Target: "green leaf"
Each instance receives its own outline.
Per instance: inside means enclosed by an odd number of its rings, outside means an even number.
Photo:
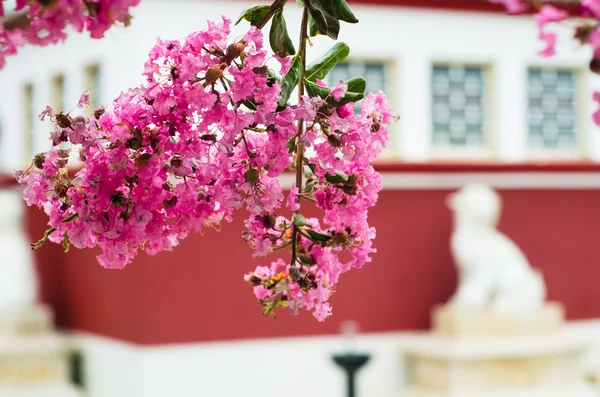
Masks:
[[[310,179],[314,174],[314,173],[309,166],[304,166],[304,176],[306,179]]]
[[[68,235],[68,231],[65,231],[63,236],[63,240],[62,245],[65,251],[65,253],[68,253],[70,248],[70,243]]]
[[[299,255],[298,258],[302,264],[306,265],[311,266],[313,265],[313,261],[311,257],[304,255]]]
[[[312,21],[310,24],[310,34],[313,36],[320,34],[326,35],[335,40],[338,38],[340,27],[339,19],[331,15],[320,2],[309,2],[307,5]]]
[[[310,224],[303,215],[296,213],[294,213],[292,220],[293,224],[299,227],[304,226],[310,226]]]
[[[252,7],[244,11],[238,20],[237,19],[236,25],[240,23],[243,20],[247,20],[253,26],[255,26],[267,13],[270,7],[271,6],[266,6],[258,6]]]
[[[358,23],[359,21],[349,7],[346,0],[312,0],[321,4],[324,9],[330,14],[335,17],[339,20],[350,23]]]
[[[331,90],[330,88],[320,86],[315,83],[305,80],[305,85],[307,93],[312,97],[320,97],[327,100],[327,103],[333,106],[341,106],[351,102],[356,102],[360,100],[364,97],[364,93],[354,92],[350,91],[349,89],[341,100],[337,101],[332,97],[330,96]],[[353,82],[353,86],[359,83],[357,82]],[[365,80],[361,78],[357,79]]]
[[[295,149],[296,145],[296,136],[293,136],[287,143],[288,152],[291,153],[293,153]]]
[[[365,78],[361,77],[354,77],[344,82],[347,84],[349,93],[350,92],[364,94],[364,93],[366,89],[366,85],[367,83]]]
[[[308,193],[312,193],[312,190],[313,192],[315,185],[316,187],[317,181],[315,180],[311,180],[313,181],[308,182],[303,191],[303,192]]]
[[[253,111],[256,111],[257,109],[257,105],[254,100],[255,99],[249,99],[243,102],[244,107],[245,106],[249,109]]]
[[[325,178],[327,182],[334,184],[339,184],[344,183],[348,181],[349,177],[348,175],[340,171],[335,171],[335,175],[331,175],[328,173],[325,174]]]
[[[306,79],[313,82],[317,79],[323,80],[332,69],[349,55],[350,51],[349,46],[344,43],[336,43],[325,55],[308,65],[306,72]]]
[[[305,232],[310,236],[313,241],[324,242],[329,240],[333,237],[327,234],[320,233],[310,229],[306,229]]]
[[[291,39],[288,34],[286,22],[283,13],[283,8],[279,8],[273,16],[270,33],[270,42],[272,50],[282,58],[296,54],[296,51]]]
[[[286,106],[289,99],[293,91],[300,81],[302,74],[302,61],[298,53],[293,59],[290,69],[286,75],[282,78],[281,83],[281,88],[280,99],[278,103],[280,109]]]

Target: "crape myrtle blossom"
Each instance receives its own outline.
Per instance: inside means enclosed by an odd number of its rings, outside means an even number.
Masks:
[[[264,48],[262,31],[253,26],[243,37],[230,38],[230,20],[224,17],[221,22],[208,22],[208,27],[180,40],[159,40],[150,53],[142,71],[146,82],[123,93],[106,108],[97,108],[91,117],[76,116],[46,108],[41,116],[54,122],[51,150],[36,155],[29,170],[16,172],[18,181],[24,186],[26,204],[42,208],[49,217],[49,230],[34,247],[40,247],[46,240],[78,248],[100,247],[99,264],[109,268],[124,268],[141,250],[151,255],[173,248],[188,235],[232,220],[235,210],[243,208],[250,212],[242,236],[258,257],[284,249],[292,251],[292,262],[279,259],[268,266],[261,266],[245,276],[267,315],[284,306],[296,313],[301,308],[310,310],[321,321],[332,313],[328,301],[341,274],[370,262],[375,231],[367,222],[368,209],[376,203],[382,178],[370,165],[389,141],[386,125],[396,118],[382,92],[370,94],[358,104],[334,105],[329,98],[302,96],[296,105],[278,106],[282,87],[275,73],[290,70],[291,58],[274,55]],[[307,184],[293,187],[286,195],[277,177],[294,166],[297,154],[290,142],[303,146],[309,154],[300,159]],[[64,141],[76,144],[82,166],[73,176],[67,172],[69,151],[61,148]],[[324,213],[322,219],[305,219],[299,212],[301,200],[313,201]],[[336,101],[344,97],[349,87],[342,81],[329,94]],[[84,93],[77,107],[86,107],[90,100]],[[266,65],[274,60],[280,64],[276,71]],[[307,126],[301,135],[298,131],[299,122]],[[295,210],[293,218],[281,215]],[[350,251],[343,261],[338,254]]]
[[[0,70],[4,67],[6,56],[17,54],[18,48],[26,44],[44,46],[64,41],[69,27],[79,33],[87,30],[92,38],[97,39],[104,37],[104,33],[113,25],[118,23],[128,26],[131,19],[129,8],[137,6],[141,0],[16,0],[14,12],[26,14],[27,24],[23,27],[12,27],[6,28],[1,22],[7,16],[4,7],[5,0],[0,0]]]
[[[539,32],[539,38],[544,44],[544,49],[537,53],[543,57],[550,57],[556,54],[555,48],[557,40],[556,34],[548,31],[548,24],[562,23],[573,28],[573,37],[583,45],[590,45],[593,50],[593,56],[589,66],[592,72],[600,75],[600,0],[561,1],[557,0],[542,1],[538,0],[489,0],[493,3],[499,3],[504,5],[509,13],[519,13],[530,10],[536,11],[534,18]],[[600,126],[600,109],[593,116],[594,123]],[[593,93],[593,99],[596,103],[600,101],[600,93]]]

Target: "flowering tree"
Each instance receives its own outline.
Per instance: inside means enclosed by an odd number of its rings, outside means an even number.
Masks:
[[[235,210],[245,208],[249,213],[242,236],[258,257],[286,249],[290,259],[277,259],[268,266],[261,266],[245,275],[265,313],[273,315],[276,308],[287,308],[296,313],[302,308],[310,310],[319,321],[332,314],[328,300],[341,274],[370,262],[375,231],[367,222],[368,209],[376,203],[382,180],[371,164],[388,142],[386,126],[396,118],[382,92],[364,95],[366,81],[360,76],[328,86],[323,82],[332,68],[350,54],[348,45],[339,42],[314,63],[306,64],[307,46],[311,36],[325,35],[336,41],[342,22],[359,22],[344,0],[296,0],[303,11],[297,50],[288,33],[283,9],[288,0],[275,0],[273,4],[249,8],[236,23],[249,22],[250,28],[241,40],[229,40],[231,21],[224,17],[182,40],[161,40],[152,48],[144,67],[145,83],[122,94],[106,108],[96,108],[91,117],[75,116],[47,107],[39,118],[50,118],[54,124],[51,150],[36,155],[30,168],[16,173],[28,205],[41,207],[49,217],[49,228],[34,248],[40,248],[47,240],[76,248],[100,247],[99,263],[108,268],[124,268],[141,250],[151,255],[174,247],[188,235],[232,220]],[[19,41],[12,37],[26,38],[36,45],[62,40],[67,23],[98,38],[111,24],[130,20],[126,10],[140,0],[55,0],[34,2],[28,13],[31,23],[27,31],[0,31],[0,55],[14,52]],[[548,45],[539,55],[553,56],[557,36],[545,30],[548,23],[570,20],[574,23],[577,39],[594,47],[595,54],[590,66],[594,72],[600,72],[600,0],[544,3],[537,0],[491,0],[505,4],[511,14],[535,9],[541,39]],[[81,166],[74,176],[67,171],[71,151],[62,148],[65,141],[77,146]],[[324,213],[321,219],[303,217],[300,204],[310,201]],[[288,171],[295,172],[295,182],[286,198],[278,177]],[[271,22],[268,37],[271,51],[266,50],[262,31]],[[88,106],[90,100],[84,93],[76,107]],[[600,111],[593,118],[600,125]],[[294,90],[299,98],[290,103]],[[19,10],[27,1],[16,2]],[[59,6],[70,12],[57,12]]]
[[[67,35],[66,31],[69,26],[79,33],[86,29],[92,38],[102,38],[104,34],[113,24],[121,23],[127,26],[130,22],[129,8],[138,4],[141,0],[16,0],[14,10],[14,21],[10,23],[1,23],[6,15],[5,0],[0,0],[0,69],[4,68],[6,56],[16,54],[19,48],[26,43],[36,45],[43,46],[63,41]]]
[[[539,39],[545,43],[545,48],[538,53],[541,57],[550,57],[554,55],[557,38],[556,34],[547,30],[547,24],[562,23],[573,28],[573,37],[583,45],[590,45],[593,49],[593,55],[589,67],[593,73],[600,74],[600,0],[490,0],[493,3],[499,3],[504,5],[510,14],[518,14],[535,11],[535,21],[539,30]],[[600,109],[594,113],[593,118],[595,124],[600,125]],[[593,96],[594,100],[600,104],[600,93],[596,92]]]
[[[29,170],[17,172],[28,205],[39,206],[49,217],[49,228],[34,248],[39,248],[46,240],[80,248],[99,246],[103,251],[97,258],[104,267],[121,268],[132,261],[139,250],[152,254],[171,249],[189,234],[230,221],[236,209],[244,208],[250,213],[242,236],[259,257],[282,249],[290,252],[289,260],[278,259],[245,275],[267,315],[284,306],[296,314],[301,307],[312,311],[316,318],[323,321],[332,312],[328,300],[341,274],[370,262],[375,231],[367,222],[367,210],[376,203],[382,180],[371,164],[388,142],[386,125],[395,118],[382,92],[364,95],[366,81],[359,76],[328,87],[322,82],[333,67],[350,53],[347,44],[337,42],[325,55],[307,66],[306,57],[309,37],[321,34],[337,39],[341,22],[359,22],[344,0],[298,0],[303,12],[298,51],[289,37],[283,12],[286,0],[276,0],[272,5],[253,7],[240,17],[252,25],[241,40],[230,41],[230,20],[225,18],[181,40],[159,40],[150,52],[144,68],[145,83],[122,94],[109,107],[96,109],[91,117],[75,116],[48,108],[39,117],[53,120],[52,149],[36,155]],[[64,141],[77,145],[82,166],[72,178],[67,170],[69,151],[60,147]],[[312,202],[323,211],[323,217],[308,219],[301,214],[301,203]],[[278,177],[288,170],[295,172],[295,182],[286,198]],[[270,22],[269,40],[272,53],[265,49],[262,29]],[[88,106],[89,100],[85,93],[76,107]],[[290,96],[297,89],[298,103],[290,104]],[[285,217],[285,206],[294,215]]]

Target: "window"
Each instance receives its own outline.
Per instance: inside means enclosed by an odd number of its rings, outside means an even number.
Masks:
[[[328,75],[328,82],[331,87],[336,84],[341,80],[345,81],[353,77],[358,77],[362,76],[366,79],[367,83],[365,94],[372,92],[377,92],[381,90],[387,91],[388,77],[387,64],[383,62],[371,61],[351,61],[349,62],[343,62],[335,66]]]
[[[64,105],[65,85],[65,79],[63,74],[58,74],[53,77],[51,83],[51,103],[53,108],[56,112],[65,111]]]
[[[541,69],[531,68],[528,72],[527,94],[528,98],[527,118],[528,130],[528,148],[532,150],[538,150],[555,149],[572,151],[577,149],[577,75],[575,71]]]
[[[469,66],[447,66],[437,65],[433,67],[431,87],[432,91],[432,137],[434,147],[440,148],[482,148],[486,147],[485,118],[485,87],[486,71],[483,67]]]
[[[85,89],[89,91],[90,99],[90,105],[85,113],[92,114],[95,109],[101,105],[101,69],[99,64],[94,64],[86,67],[84,73],[84,85]]]
[[[22,106],[23,112],[23,129],[22,133],[23,139],[23,154],[25,163],[29,163],[33,157],[34,153],[34,134],[33,134],[35,118],[34,111],[34,106],[33,102],[34,98],[34,87],[32,83],[28,83],[23,86],[22,97],[23,102]]]

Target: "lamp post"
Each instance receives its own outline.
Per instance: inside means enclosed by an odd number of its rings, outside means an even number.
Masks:
[[[356,397],[356,374],[369,361],[371,356],[369,354],[357,353],[354,350],[354,339],[358,331],[358,325],[354,321],[343,322],[341,328],[342,334],[346,336],[346,340],[348,345],[347,353],[341,354],[334,354],[332,357],[333,361],[345,371],[347,384],[347,397]]]

